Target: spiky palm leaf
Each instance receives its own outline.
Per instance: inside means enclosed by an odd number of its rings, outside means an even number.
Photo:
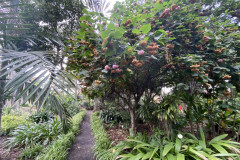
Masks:
[[[11,79],[7,81],[4,92],[5,98],[11,95],[15,95],[16,101],[23,97],[24,99],[23,104],[28,102],[35,106],[39,109],[42,107],[49,107],[58,113],[65,127],[67,126],[70,116],[62,105],[62,103],[64,100],[62,93],[64,92],[68,94],[73,93],[72,89],[74,85],[71,80],[72,76],[62,70],[52,62],[55,62],[54,58],[54,54],[50,52],[25,52],[7,51],[7,53],[0,52],[0,63],[7,62],[8,64],[4,67],[0,69],[0,78],[5,76],[12,72],[16,72],[15,76]]]
[[[110,1],[106,0],[83,0],[84,5],[90,10],[96,12],[103,13],[103,12],[107,13],[109,11],[109,7],[111,3]]]

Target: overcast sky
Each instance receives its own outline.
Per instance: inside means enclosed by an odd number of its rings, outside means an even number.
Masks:
[[[107,0],[111,2],[110,9],[112,9],[114,5],[117,1],[123,2],[125,0]]]

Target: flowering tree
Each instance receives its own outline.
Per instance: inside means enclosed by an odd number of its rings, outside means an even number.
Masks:
[[[229,72],[235,76],[236,71],[239,67],[236,67],[237,61],[231,64],[231,60],[236,59],[236,53],[234,47],[230,41],[221,36],[223,32],[217,30],[213,35],[211,26],[206,23],[207,19],[201,16],[201,10],[202,4],[193,2],[173,4],[170,2],[157,1],[140,4],[133,0],[128,0],[123,3],[117,2],[114,7],[111,17],[108,19],[98,14],[85,12],[85,16],[81,18],[81,27],[76,37],[69,40],[70,45],[68,48],[68,69],[85,80],[81,83],[87,87],[83,91],[91,95],[97,92],[89,91],[88,89],[93,83],[104,86],[104,90],[111,90],[111,92],[117,94],[126,104],[131,117],[131,127],[136,133],[136,120],[138,116],[136,112],[140,99],[144,96],[150,99],[155,95],[160,93],[162,87],[167,86],[176,86],[181,83],[188,84],[195,81],[201,89],[206,89],[208,93],[215,93],[215,91],[210,91],[210,88],[226,88],[232,76]],[[233,33],[228,36],[236,39],[237,34],[234,29],[230,29]],[[220,87],[220,83],[225,86]],[[221,25],[222,28],[228,29]],[[233,24],[230,28],[235,27]],[[227,48],[225,44],[229,44]]]

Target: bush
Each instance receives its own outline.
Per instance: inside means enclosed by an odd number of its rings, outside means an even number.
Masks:
[[[25,118],[25,117],[18,116],[4,115],[3,117],[2,115],[1,128],[1,134],[5,134],[4,135],[8,134],[19,125],[22,124],[26,124],[27,122]]]
[[[72,129],[66,134],[62,134],[57,141],[54,141],[53,143],[43,150],[43,152],[35,159],[38,160],[63,160],[67,159],[68,151],[74,140],[75,136],[79,131],[80,125],[86,113],[86,110],[82,110],[82,111],[75,115],[72,119]]]
[[[108,135],[102,123],[102,122],[99,117],[99,112],[96,112],[92,114],[90,122],[91,122],[91,126],[95,140],[94,151],[94,153],[97,159],[110,160],[112,160],[112,152],[110,152],[107,150],[111,147],[111,143],[108,137]]]
[[[30,116],[29,115],[29,120],[35,123],[41,123],[48,122],[50,119],[55,118],[53,116],[46,112],[38,112],[34,114]]]
[[[72,116],[73,116],[79,113],[80,111],[79,106],[79,102],[77,101],[73,98],[69,96],[65,96],[65,103],[63,103],[63,105],[66,109],[68,113]]]
[[[57,138],[59,134],[61,134],[63,131],[61,122],[56,120],[53,120],[49,123],[41,123],[37,124],[35,123],[31,123],[26,125],[22,125],[18,127],[10,134],[13,137],[8,138],[6,142],[7,146],[11,147],[20,146],[18,147],[25,146],[33,146],[37,144],[39,144],[46,145]]]
[[[63,160],[67,159],[68,151],[68,150],[72,144],[72,141],[73,143],[75,137],[73,132],[71,130],[69,133],[65,135],[66,134],[61,135],[58,140],[54,142],[49,146],[43,150],[43,153],[39,155],[36,159],[37,160]]]
[[[205,136],[202,130],[200,131],[201,138],[197,139],[194,135],[190,134],[186,134],[186,136],[178,135],[172,142],[165,137],[158,139],[151,139],[148,141],[145,140],[148,138],[142,138],[142,136],[138,136],[132,139],[128,139],[128,141],[124,141],[120,143],[116,146],[111,149],[115,153],[115,157],[118,156],[121,160],[132,159],[154,159],[175,160],[173,159],[190,160],[195,159],[200,160],[205,159],[203,160],[214,159],[218,160],[230,158],[236,159],[240,154],[240,148],[239,143],[228,140],[222,140],[228,136],[226,135],[221,135],[212,139],[210,142],[206,142]]]
[[[104,123],[108,124],[109,123],[117,124],[122,123],[130,123],[130,118],[128,117],[130,117],[127,111],[122,110],[115,107],[111,107],[101,111],[100,116],[102,120],[103,118]]]
[[[42,151],[44,147],[43,145],[37,144],[36,145],[32,147],[28,146],[23,150],[19,157],[20,160],[30,160],[35,159],[37,155],[39,155]]]

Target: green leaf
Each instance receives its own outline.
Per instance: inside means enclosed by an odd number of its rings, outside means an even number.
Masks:
[[[176,137],[175,149],[175,153],[179,154],[178,153],[180,152],[181,146],[181,141],[177,138]]]
[[[109,31],[107,29],[105,32],[104,30],[101,34],[101,38],[104,39],[107,37],[108,37],[109,33]]]
[[[151,28],[151,24],[150,23],[148,24],[143,25],[140,29],[141,32],[142,30],[142,33],[146,34],[150,32]]]
[[[177,156],[177,160],[185,160],[185,155],[183,154],[178,153]]]
[[[218,136],[212,139],[209,143],[210,146],[211,144],[221,140],[227,137],[228,135],[229,134],[224,134],[219,136]]]
[[[200,126],[200,130],[201,140],[202,140],[204,145],[205,145],[205,149],[206,147],[206,142],[204,133],[202,128]]]
[[[214,154],[211,156],[220,157],[234,157],[239,155],[237,154],[225,153],[227,154]]]
[[[113,55],[114,53],[115,52],[111,49],[108,49],[105,54],[105,58],[106,58]]]
[[[141,32],[137,29],[133,29],[132,32],[136,34],[139,34]]]
[[[122,32],[118,31],[117,31],[113,33],[114,38],[118,39],[122,38],[123,34]]]
[[[151,156],[150,159],[151,160],[156,152],[157,152],[159,148],[157,146],[153,151]]]
[[[115,28],[115,25],[112,23],[111,23],[106,27],[111,30],[111,29]]]
[[[128,159],[131,160],[138,160],[142,159],[145,154],[144,153],[141,153],[137,154],[137,155],[130,158]]]
[[[167,144],[164,148],[163,152],[163,156],[164,158],[173,147],[173,145],[171,144]]]
[[[223,147],[217,144],[211,144],[214,148],[222,154],[228,153]]]

